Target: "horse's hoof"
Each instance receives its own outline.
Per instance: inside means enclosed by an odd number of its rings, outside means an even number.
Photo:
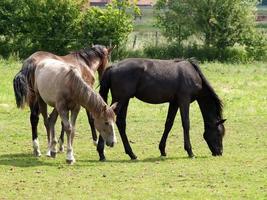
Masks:
[[[130,156],[131,160],[137,160],[137,156],[133,154],[131,155]]]
[[[191,159],[195,159],[195,158],[194,154],[187,156]]]
[[[33,150],[33,153],[35,157],[40,157],[41,156],[41,152],[38,150]]]
[[[161,156],[164,157],[168,156],[167,155],[165,152],[161,152]]]
[[[51,151],[50,154],[52,158],[56,158],[56,156],[57,152],[55,152]]]
[[[106,158],[104,157],[100,157],[99,160],[101,162],[105,162],[106,160]]]
[[[66,159],[66,163],[70,165],[73,165],[75,162],[75,160],[70,160]]]

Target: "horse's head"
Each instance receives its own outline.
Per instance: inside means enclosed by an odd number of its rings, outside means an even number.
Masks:
[[[105,106],[103,110],[99,116],[95,117],[94,121],[96,129],[98,130],[100,134],[103,138],[106,143],[107,146],[113,147],[114,145],[117,141],[115,133],[115,114],[114,109],[116,108],[116,104],[113,104],[111,107]]]
[[[206,124],[205,127],[204,138],[206,141],[211,151],[213,156],[221,156],[223,152],[223,138],[225,133],[225,129],[223,124],[226,120],[227,119],[223,119],[213,124]]]

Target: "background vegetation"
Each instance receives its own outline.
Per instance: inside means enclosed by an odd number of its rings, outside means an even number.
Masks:
[[[62,54],[98,43],[106,45],[118,45],[117,49],[113,52],[112,59],[117,60],[127,57],[147,57],[154,58],[195,57],[201,60],[217,60],[223,62],[250,62],[254,60],[267,60],[266,25],[264,21],[256,23],[256,15],[266,15],[266,9],[262,6],[257,8],[258,12],[256,12],[256,0],[234,0],[220,1],[214,0],[188,1],[174,1],[158,0],[154,8],[144,8],[140,10],[135,6],[126,1],[113,0],[111,4],[104,8],[88,7],[87,1],[61,0],[57,1],[47,0],[36,1],[26,0],[2,0],[0,4],[0,55],[7,57],[12,54],[16,54],[23,59],[39,49],[53,52],[57,54]]]

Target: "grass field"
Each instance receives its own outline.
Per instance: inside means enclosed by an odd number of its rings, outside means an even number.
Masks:
[[[41,119],[39,127],[39,138],[41,143],[42,157],[36,158],[32,156],[31,137],[28,108],[23,111],[16,109],[12,86],[12,79],[21,67],[21,62],[0,60],[0,69],[0,178],[1,182],[0,195],[0,200],[11,199],[145,199],[157,200],[171,199],[267,199],[267,75],[267,63],[255,63],[244,65],[238,65],[214,63],[205,63],[201,65],[202,70],[224,102],[224,115],[227,119],[226,125],[226,135],[224,141],[224,156],[213,158],[202,136],[203,132],[203,124],[199,109],[196,103],[192,103],[190,116],[191,122],[191,140],[196,159],[188,159],[183,147],[182,129],[179,114],[167,143],[167,158],[159,158],[158,144],[161,137],[165,121],[167,104],[153,105],[145,104],[135,99],[131,101],[129,108],[127,132],[133,149],[138,157],[138,161],[130,161],[124,152],[121,140],[113,149],[106,148],[107,162],[99,162],[97,153],[92,143],[84,110],[79,115],[77,125],[77,133],[74,143],[74,149],[77,161],[72,167],[65,164],[65,154],[61,154],[55,159],[45,157],[46,145],[46,135]]]

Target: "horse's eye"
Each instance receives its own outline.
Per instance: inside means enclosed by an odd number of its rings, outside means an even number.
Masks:
[[[105,125],[109,125],[109,122],[105,122]]]

